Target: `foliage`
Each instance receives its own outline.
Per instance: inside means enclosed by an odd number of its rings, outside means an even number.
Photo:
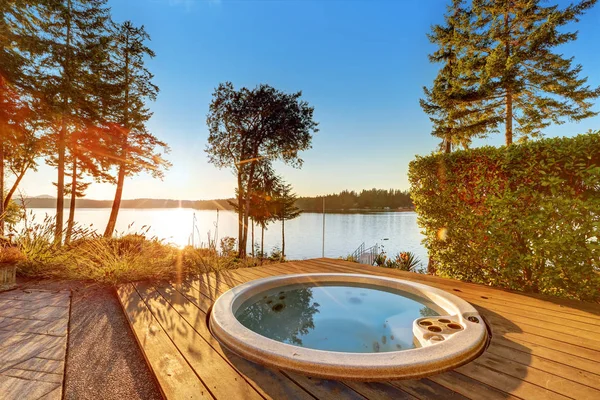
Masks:
[[[412,207],[412,202],[408,191],[376,189],[372,189],[359,192],[345,190],[337,194],[330,194],[325,196],[325,206],[327,211],[337,211],[363,209],[383,209],[387,208],[392,209]],[[320,197],[301,197],[296,201],[295,205],[303,211],[308,212],[323,212],[323,196]]]
[[[297,200],[297,195],[292,192],[292,186],[283,182],[280,182],[276,190],[274,201],[274,218],[282,222],[282,236],[281,259],[285,259],[285,221],[297,218],[302,212],[295,204]]]
[[[83,180],[86,176],[102,182],[117,183],[114,204],[106,231],[108,237],[113,233],[125,177],[145,171],[155,177],[162,177],[162,170],[170,165],[162,157],[169,149],[145,128],[151,114],[145,103],[156,98],[158,88],[152,84],[152,75],[144,66],[145,60],[155,55],[146,45],[149,38],[143,27],[136,27],[129,21],[122,24],[113,23],[107,0],[19,0],[0,3],[0,151],[0,194],[4,193],[4,164],[16,177],[4,201],[0,200],[0,216],[19,185],[26,171],[35,168],[36,157],[43,153],[48,164],[57,169],[56,224],[55,239],[59,244],[64,236],[66,244],[72,238],[75,222],[75,203],[90,183]],[[71,203],[66,233],[63,229],[65,195],[70,195]],[[113,166],[117,169],[116,177],[111,176]],[[3,226],[0,218],[0,235]],[[64,181],[70,176],[70,184]]]
[[[421,263],[415,253],[409,252],[399,252],[395,258],[390,260],[386,266],[386,267],[398,269],[405,271],[416,271]]]
[[[594,99],[600,96],[600,87],[594,89],[588,85],[587,78],[581,76],[582,67],[556,49],[577,39],[577,32],[567,31],[565,27],[577,21],[582,14],[595,4],[597,0],[581,0],[562,9],[555,5],[544,5],[542,0],[473,0],[469,5],[466,1],[453,0],[444,25],[435,25],[429,39],[439,48],[430,58],[432,62],[442,63],[442,67],[431,89],[425,89],[426,98],[422,103],[424,110],[432,116],[435,135],[469,144],[470,137],[497,131],[503,123],[506,144],[510,145],[517,134],[524,140],[542,135],[542,130],[552,123],[561,124],[566,119],[576,121],[597,115],[592,109]]]
[[[411,252],[400,252],[394,257],[388,257],[385,252],[381,252],[375,257],[374,262],[375,265],[381,267],[397,269],[405,271],[415,272],[419,272],[419,267],[421,263],[417,256]],[[352,261],[359,262],[354,260],[350,255],[347,259],[348,261]]]
[[[145,66],[145,59],[155,57],[154,52],[146,45],[150,38],[143,26],[135,27],[130,20],[120,24],[114,24],[110,55],[103,72],[110,77],[104,90],[110,91],[110,122],[107,128],[110,133],[110,146],[115,156],[114,164],[118,167],[116,190],[110,217],[104,235],[109,238],[114,232],[122,195],[125,178],[146,171],[156,178],[163,178],[163,169],[167,169],[170,165],[163,157],[163,153],[168,153],[169,149],[166,143],[160,140],[148,130],[147,123],[152,114],[145,104],[147,100],[155,101],[159,90],[152,82],[153,75]]]
[[[55,218],[47,217],[37,223],[34,216],[31,221],[27,221],[25,228],[16,234],[15,242],[17,251],[20,256],[11,258],[16,261],[19,274],[31,277],[88,280],[110,284],[149,279],[171,279],[185,275],[245,267],[258,266],[259,259],[236,259],[233,249],[225,250],[226,254],[218,254],[212,249],[198,249],[190,246],[180,249],[154,237],[150,238],[142,234],[132,234],[109,238],[105,238],[88,228],[75,227],[73,239],[70,244],[61,246],[54,242]],[[225,247],[236,243],[234,238],[224,238]],[[0,261],[9,257],[7,252],[0,254]]]
[[[0,247],[0,264],[15,264],[25,260],[25,256],[23,254],[18,248],[14,247],[6,247],[2,246],[4,247]]]
[[[236,243],[235,238],[229,237],[225,237],[220,239],[220,245],[221,255],[222,255],[226,257],[230,257],[234,255],[235,251],[235,247]]]
[[[409,178],[419,222],[426,236],[424,243],[439,275],[518,290],[569,297],[585,300],[596,300],[600,297],[600,137],[600,131],[569,138],[553,138],[507,147],[495,148],[489,147],[421,157],[410,163]]]
[[[346,261],[358,263],[360,261],[352,255],[349,255],[345,257],[341,257],[342,259]]]
[[[466,149],[471,142],[473,137],[483,137],[490,122],[500,122],[493,120],[493,115],[485,108],[485,104],[477,94],[479,80],[476,73],[478,65],[472,65],[473,61],[477,62],[465,48],[471,37],[472,30],[473,16],[463,0],[453,0],[448,8],[443,25],[434,25],[431,32],[428,36],[431,43],[437,45],[437,49],[429,58],[431,62],[442,64],[431,88],[424,87],[425,98],[420,100],[420,104],[424,111],[428,114],[433,125],[432,135],[442,139],[441,148],[446,152],[450,152],[453,147],[461,146]]]
[[[274,246],[271,251],[271,253],[268,257],[269,260],[274,261],[280,261],[284,260],[284,255],[282,251],[278,246]],[[266,255],[265,253],[264,257],[267,258]]]
[[[41,98],[40,112],[48,132],[48,162],[57,166],[57,181],[56,224],[55,241],[61,242],[63,233],[65,177],[68,162],[72,163],[72,202],[75,199],[78,157],[82,155],[78,146],[84,147],[77,138],[77,132],[88,131],[87,127],[97,125],[98,121],[106,117],[103,106],[105,98],[100,83],[100,76],[94,71],[94,67],[105,51],[105,43],[110,40],[108,28],[110,20],[110,11],[107,5],[107,0],[46,1],[40,11],[40,31],[38,35],[43,42],[45,49],[37,59],[36,66],[37,83],[34,88]],[[69,225],[72,230],[73,223],[72,216]],[[70,214],[74,214],[73,206]],[[67,159],[70,153],[71,160]]]
[[[218,86],[213,95],[207,119],[209,135],[206,151],[210,162],[219,168],[230,168],[237,176],[237,203],[239,230],[238,235],[238,249],[240,257],[245,257],[251,208],[251,197],[261,177],[261,166],[268,165],[273,161],[279,160],[294,167],[301,167],[303,162],[298,153],[311,148],[312,134],[318,131],[317,124],[313,119],[314,108],[309,106],[307,102],[301,99],[302,92],[287,94],[263,83],[252,90],[244,87],[237,91],[229,81]]]

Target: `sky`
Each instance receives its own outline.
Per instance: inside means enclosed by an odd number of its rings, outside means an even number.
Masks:
[[[350,190],[381,188],[408,189],[408,164],[417,155],[428,155],[440,142],[431,135],[431,123],[419,105],[423,86],[431,85],[439,67],[428,62],[428,55],[436,49],[426,38],[432,24],[442,23],[447,1],[441,0],[414,1],[402,0],[237,0],[109,0],[114,19],[145,26],[152,39],[149,45],[157,55],[146,63],[160,89],[157,101],[148,105],[154,114],[148,125],[151,132],[170,145],[171,151],[167,158],[174,164],[162,181],[143,175],[126,179],[123,198],[215,199],[233,196],[236,180],[230,170],[219,170],[209,163],[204,151],[208,135],[206,117],[213,92],[220,82],[231,81],[237,88],[265,83],[287,92],[303,91],[303,99],[315,107],[314,117],[319,123],[319,132],[314,136],[311,149],[301,154],[305,164],[301,170],[278,164],[275,169],[304,197]],[[600,84],[600,4],[584,15],[574,29],[579,30],[579,40],[559,48],[563,54],[575,57],[592,87]],[[28,173],[21,186],[26,196],[55,195],[56,171],[40,162],[39,171]],[[579,122],[547,128],[546,136],[569,136],[600,128],[600,116]],[[114,186],[94,183],[88,190],[86,198],[111,200],[114,196]],[[502,145],[503,135],[496,135],[487,139],[475,141],[475,145]]]

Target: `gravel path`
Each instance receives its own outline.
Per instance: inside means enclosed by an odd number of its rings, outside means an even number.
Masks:
[[[95,285],[87,285],[77,282],[42,282],[28,282],[24,286],[43,288],[70,288],[72,292],[72,299],[64,399],[102,399],[106,400],[137,399],[152,400],[162,398],[155,380],[146,363],[119,304],[114,288]]]

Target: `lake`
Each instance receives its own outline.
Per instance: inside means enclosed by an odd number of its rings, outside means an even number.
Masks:
[[[378,213],[325,214],[325,256],[335,258],[349,255],[364,241],[367,247],[377,244],[383,245],[387,254],[391,256],[400,251],[410,251],[415,253],[425,266],[427,262],[427,252],[420,242],[423,238],[416,221],[417,217],[415,212],[382,212]],[[217,212],[182,208],[173,209],[120,209],[116,230],[120,233],[131,233],[140,232],[144,226],[150,226],[149,235],[157,237],[181,247],[191,243],[191,237],[194,215],[196,219],[194,238],[195,245],[204,245],[217,234],[219,239],[226,236],[237,237],[237,214],[231,211],[219,211],[218,216],[218,232],[216,232],[217,224]],[[286,254],[288,259],[302,259],[322,257],[322,231],[323,215],[316,213],[303,213],[297,219],[286,221]],[[76,210],[76,221],[83,226],[89,226],[103,233],[110,213],[110,209],[94,208]],[[274,246],[281,247],[281,222],[271,223],[265,233],[265,251],[270,252]],[[28,209],[36,215],[36,221],[40,221],[46,214],[54,216],[54,209]],[[255,230],[255,242],[260,243],[260,230],[257,226]],[[69,211],[65,209],[65,218]]]

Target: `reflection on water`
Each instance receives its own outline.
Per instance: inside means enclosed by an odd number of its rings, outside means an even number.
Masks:
[[[411,212],[386,212],[363,214],[326,214],[325,256],[336,258],[350,254],[364,241],[368,247],[377,243],[384,244],[386,253],[393,256],[400,251],[410,251],[416,253],[426,267],[427,263],[427,251],[421,244],[422,237],[416,221],[416,214]],[[150,226],[149,234],[180,246],[186,246],[190,240],[193,214],[196,213],[198,230],[195,235],[195,242],[207,243],[209,235],[214,240],[215,233],[216,211],[202,211],[180,208],[182,209],[120,209],[116,230],[123,233],[140,231],[143,226]],[[321,257],[322,245],[322,214],[304,213],[300,217],[286,222],[286,253],[289,259],[303,259]],[[110,209],[77,209],[76,220],[85,227],[91,225],[102,233],[110,216]],[[218,237],[230,236],[237,237],[237,215],[230,211],[220,211]],[[265,250],[270,251],[275,246],[281,246],[281,223],[272,223],[265,232]],[[29,209],[38,215],[37,221],[41,220],[45,214],[54,215],[54,209]],[[256,230],[256,242],[260,237],[260,230]]]
[[[413,321],[423,315],[441,315],[433,304],[425,304],[413,296],[400,292],[385,291],[373,286],[331,286],[309,287],[296,285],[273,289],[247,300],[239,309],[236,314],[237,319],[246,327],[266,337],[285,343],[315,349],[333,351],[362,353],[395,351],[414,348],[412,328]]]
[[[281,342],[303,346],[302,337],[307,335],[315,328],[313,315],[319,312],[320,303],[312,302],[312,289],[308,288],[295,289],[297,290],[273,292],[264,296],[257,302],[243,310],[237,317],[246,327],[267,337]]]

